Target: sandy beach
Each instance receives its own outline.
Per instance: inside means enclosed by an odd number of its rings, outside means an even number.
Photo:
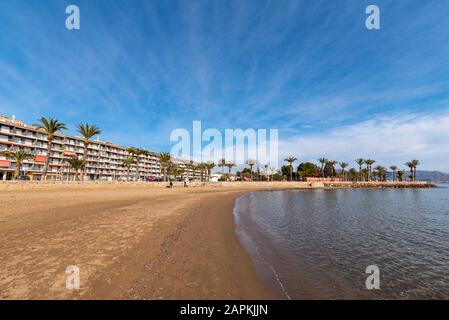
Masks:
[[[235,235],[232,211],[235,198],[248,191],[268,189],[262,185],[227,187],[196,187],[167,189],[140,185],[84,185],[41,187],[22,190],[18,188],[0,192],[0,299],[266,299],[271,297],[257,279],[252,262]],[[69,290],[65,288],[66,268],[69,264],[80,267],[81,290]],[[284,184],[277,188],[287,188]]]

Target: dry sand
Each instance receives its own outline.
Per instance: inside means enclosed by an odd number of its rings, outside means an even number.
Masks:
[[[43,186],[29,190],[0,191],[0,299],[267,299],[271,297],[257,279],[252,262],[235,235],[232,211],[235,198],[248,191],[266,189],[264,185],[254,185],[230,187],[195,187],[170,189],[137,185],[101,185],[91,186],[76,185],[62,188],[55,186],[47,189]],[[65,270],[68,265],[78,265],[81,273],[81,290],[69,290],[65,288],[66,275]],[[284,184],[269,188],[290,188]]]

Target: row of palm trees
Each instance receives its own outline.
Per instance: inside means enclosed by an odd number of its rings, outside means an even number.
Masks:
[[[376,161],[372,159],[357,158],[355,161],[358,166],[358,172],[355,168],[351,168],[348,172],[346,169],[350,164],[346,162],[339,162],[322,157],[318,159],[321,177],[326,177],[325,170],[327,165],[332,173],[328,176],[333,177],[339,175],[344,180],[348,180],[348,174],[351,176],[352,180],[363,181],[371,181],[376,178],[379,181],[386,181],[388,173],[388,169],[379,165],[373,168],[373,166]],[[417,166],[420,164],[419,160],[414,159],[404,164],[410,169],[410,181],[416,181]],[[397,180],[402,181],[404,180],[405,170],[398,170],[397,166],[393,165],[388,168],[392,171],[392,177],[393,181]],[[288,163],[288,167],[290,176],[290,180],[293,180],[293,163],[299,159],[293,156],[289,156],[283,160]],[[341,166],[339,172],[335,169],[337,165]]]
[[[101,134],[102,131],[95,125],[90,125],[87,123],[79,123],[76,130],[83,138],[84,149],[83,156],[82,160],[74,157],[68,159],[68,163],[75,169],[76,175],[78,175],[78,171],[82,169],[82,178],[84,181],[85,173],[85,169],[87,161],[88,148],[92,138],[97,135]],[[54,139],[57,133],[62,130],[67,130],[66,125],[62,122],[58,121],[57,119],[41,117],[38,121],[39,123],[35,125],[38,129],[42,130],[46,133],[48,142],[47,147],[47,155],[43,172],[42,179],[46,181],[49,166],[50,156],[53,144]]]

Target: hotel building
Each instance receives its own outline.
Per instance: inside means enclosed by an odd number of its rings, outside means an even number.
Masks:
[[[84,139],[80,137],[59,133],[55,134],[50,154],[48,155],[48,148],[47,134],[35,126],[25,124],[12,118],[0,116],[0,151],[23,148],[35,154],[34,159],[22,163],[21,176],[27,176],[31,180],[41,180],[46,160],[50,157],[46,179],[62,181],[74,180],[74,170],[70,168],[67,159],[74,156],[83,157],[84,149]],[[127,168],[122,164],[122,160],[128,156],[128,148],[110,143],[97,140],[91,140],[88,149],[86,171],[87,180],[120,181],[127,181]],[[139,181],[159,180],[163,177],[161,167],[157,153],[151,152],[147,155],[140,156],[139,167]],[[16,166],[15,161],[0,155],[0,181],[12,179]],[[185,175],[191,178],[196,178],[199,174],[188,169],[184,160],[174,159],[175,163],[186,170]],[[136,165],[130,169],[130,179],[137,180]]]

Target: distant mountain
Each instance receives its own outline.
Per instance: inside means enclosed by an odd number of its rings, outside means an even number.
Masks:
[[[438,171],[429,171],[417,170],[416,176],[417,175],[418,180],[433,182],[449,182],[449,174]]]
[[[432,182],[436,183],[449,182],[449,174],[438,171],[430,171],[418,170],[417,173],[417,179],[421,181],[425,181]],[[405,173],[404,178],[408,181],[410,173],[409,170],[405,170]],[[387,177],[391,180],[393,176],[393,175],[391,171],[389,171]]]

